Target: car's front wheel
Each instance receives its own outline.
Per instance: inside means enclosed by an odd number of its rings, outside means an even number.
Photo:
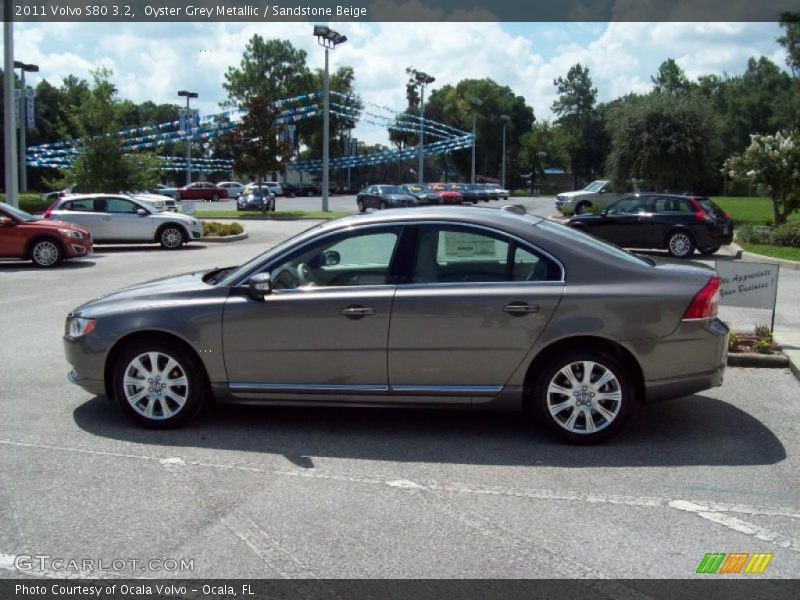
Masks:
[[[202,364],[188,351],[176,344],[165,341],[152,342],[143,340],[132,344],[121,353],[116,363],[113,376],[113,387],[116,399],[128,417],[143,427],[163,429],[180,426],[197,414],[207,401],[208,393]]]
[[[181,229],[176,226],[167,226],[162,229],[159,234],[159,241],[162,247],[169,250],[179,249],[184,242],[184,235]]]
[[[30,249],[30,257],[34,264],[39,267],[47,268],[55,266],[63,260],[63,250],[59,243],[49,239],[42,239],[35,242]]]
[[[587,202],[579,202],[575,209],[575,214],[579,215],[586,214],[589,210],[591,204]]]
[[[695,246],[694,240],[691,235],[683,231],[678,231],[669,235],[667,242],[667,249],[670,254],[677,258],[688,258],[693,253]]]
[[[385,200],[381,200],[380,203],[379,208],[380,206],[380,210],[384,210],[387,209],[387,204]]]
[[[550,361],[537,380],[534,397],[539,409],[550,429],[563,439],[577,443],[594,443],[607,437],[619,429],[627,415],[632,399],[634,387],[628,368],[613,355],[600,351],[587,350],[565,353]]]
[[[363,200],[361,199],[357,199],[357,206],[360,213],[361,213],[365,212],[366,208]]]

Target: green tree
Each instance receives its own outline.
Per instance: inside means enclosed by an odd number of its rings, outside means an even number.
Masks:
[[[783,12],[780,17],[780,25],[784,31],[784,35],[777,38],[778,43],[787,51],[787,63],[795,77],[800,76],[800,12]]]
[[[289,40],[271,39],[266,40],[256,33],[248,42],[239,67],[229,67],[224,76],[223,87],[228,94],[228,106],[245,104],[251,97],[282,99],[311,91],[311,74],[306,63],[307,55],[304,50],[295,48]]]
[[[632,97],[609,111],[608,124],[611,134],[611,148],[607,161],[607,171],[616,181],[642,180],[656,189],[679,189],[697,191],[705,189],[714,184],[718,152],[718,136],[715,119],[706,102],[696,97],[673,98],[664,94],[655,93],[642,97]]]
[[[596,107],[597,89],[593,86],[588,67],[576,64],[569,69],[566,77],[558,77],[554,82],[558,95],[551,108],[557,118],[556,123],[564,130],[568,155],[573,176],[573,184],[577,189],[578,177],[590,177],[599,171],[602,165],[608,142],[602,119]]]
[[[651,78],[655,91],[673,94],[677,94],[685,92],[690,89],[690,83],[683,70],[673,58],[669,58],[660,65],[657,75]]]
[[[800,204],[800,135],[797,131],[786,133],[778,132],[774,135],[752,135],[750,144],[741,155],[735,155],[727,159],[723,168],[731,178],[750,181],[768,186],[773,208],[773,219],[776,226],[785,223],[788,217]]]
[[[542,121],[534,124],[531,130],[522,136],[520,156],[521,166],[530,171],[535,179],[545,179],[545,168],[566,168],[569,162],[569,158],[563,133],[558,127],[554,127],[549,121]]]
[[[233,129],[225,137],[226,144],[233,157],[234,169],[239,173],[251,175],[259,184],[259,191],[263,190],[262,184],[267,173],[282,170],[291,153],[291,144],[283,134],[283,126],[275,123],[279,111],[274,107],[272,101],[260,96],[253,96],[246,101],[244,107],[245,113]],[[262,207],[266,206],[262,197]]]

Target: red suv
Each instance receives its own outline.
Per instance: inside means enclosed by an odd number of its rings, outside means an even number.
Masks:
[[[21,210],[0,201],[0,258],[14,258],[33,261],[39,267],[53,267],[65,259],[81,257],[91,254],[93,244],[91,236],[88,230],[65,222],[40,220]]]

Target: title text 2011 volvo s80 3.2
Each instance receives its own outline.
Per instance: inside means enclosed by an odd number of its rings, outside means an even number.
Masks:
[[[91,393],[113,397],[133,420],[146,427],[163,428],[184,424],[210,402],[354,406],[461,407],[471,409],[533,410],[529,413],[569,442],[595,442],[618,430],[635,404],[682,396],[721,385],[726,361],[728,328],[716,318],[719,282],[714,271],[701,266],[658,264],[561,225],[511,209],[423,207],[413,211],[393,210],[349,217],[315,226],[239,266],[174,276],[137,285],[88,302],[68,314],[64,341],[72,381]]]

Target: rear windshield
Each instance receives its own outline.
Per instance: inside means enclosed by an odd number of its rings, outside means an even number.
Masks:
[[[712,214],[717,217],[724,218],[725,214],[723,210],[718,206],[714,202],[707,198],[697,198],[695,199],[706,212]]]
[[[540,222],[538,226],[563,238],[570,244],[582,246],[591,251],[596,253],[600,253],[639,265],[643,264],[650,265],[655,265],[653,261],[643,257],[636,255],[605,241],[578,230],[545,219]]]

